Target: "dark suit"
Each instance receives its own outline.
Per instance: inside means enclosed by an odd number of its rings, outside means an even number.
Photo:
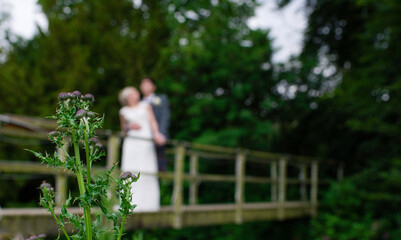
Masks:
[[[168,130],[170,122],[170,110],[168,97],[164,94],[154,94],[153,98],[148,102],[151,104],[159,129],[159,132],[163,134],[167,139],[169,136]],[[167,167],[167,164],[165,154],[165,147],[164,145],[162,146],[156,146],[156,147],[158,162],[159,171],[165,171]]]
[[[170,121],[170,113],[169,102],[168,97],[164,94],[155,94],[153,98],[150,102],[153,111],[159,128],[159,132],[163,134],[167,139],[169,136],[168,130]]]

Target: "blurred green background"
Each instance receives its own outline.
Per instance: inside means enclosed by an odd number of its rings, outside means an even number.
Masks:
[[[258,2],[254,0],[159,0],[142,0],[141,5],[134,5],[131,0],[38,0],[39,4],[48,20],[48,31],[40,31],[30,39],[21,38],[1,27],[5,39],[0,46],[0,112],[45,117],[53,114],[58,92],[78,90],[96,95],[95,112],[105,113],[105,128],[119,130],[117,93],[127,85],[138,86],[141,76],[150,75],[156,79],[159,92],[168,94],[171,104],[172,115],[170,132],[173,138],[208,144],[311,156],[345,162],[345,180],[340,183],[333,183],[320,194],[321,198],[318,218],[292,221],[255,223],[238,226],[226,226],[190,229],[149,231],[144,232],[144,239],[252,239],[295,240],[398,239],[401,234],[401,213],[399,209],[401,201],[401,111],[398,107],[401,101],[401,2],[397,0],[305,0],[304,10],[308,20],[301,53],[284,63],[272,62],[273,52],[270,30],[251,29],[246,22],[254,13]],[[18,199],[16,186],[23,190],[25,184],[2,179],[0,199]],[[1,160],[20,154],[2,145],[0,149]],[[274,0],[278,8],[285,8],[292,0]],[[0,24],[7,22],[7,11],[1,11]]]

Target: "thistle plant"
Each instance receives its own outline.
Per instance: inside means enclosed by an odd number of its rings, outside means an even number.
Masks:
[[[116,239],[120,240],[122,236],[125,222],[128,215],[133,212],[135,207],[132,203],[131,189],[132,183],[137,181],[138,177],[129,172],[123,173],[120,178],[116,179],[111,176],[115,166],[108,170],[105,174],[94,177],[91,171],[92,163],[100,159],[106,155],[99,140],[96,135],[96,129],[101,128],[104,121],[104,116],[101,116],[89,110],[95,100],[92,94],[82,95],[78,90],[71,93],[60,93],[58,97],[58,107],[55,115],[51,117],[56,119],[59,126],[56,130],[49,133],[48,137],[55,144],[58,149],[62,150],[65,156],[65,160],[61,160],[55,149],[54,154],[40,153],[29,150],[44,163],[55,168],[62,168],[71,171],[75,174],[79,191],[79,196],[73,198],[70,193],[68,198],[61,208],[61,213],[59,217],[55,213],[55,192],[53,187],[47,182],[43,182],[39,188],[41,190],[40,205],[49,211],[57,223],[62,233],[68,239],[85,239],[87,240],[98,239],[100,235],[106,231],[114,233]],[[117,212],[110,211],[106,206],[105,200],[108,196],[108,190],[112,181],[116,183],[117,196],[120,198],[120,206]],[[113,222],[113,227],[107,231],[101,228],[101,217],[99,214],[93,222],[91,218],[91,211],[92,207],[99,207],[106,218]],[[83,209],[83,216],[71,214],[68,209],[73,202],[78,202],[79,207]],[[69,139],[74,148],[74,154],[70,154],[63,148],[66,139]],[[68,223],[71,223],[73,227],[72,233],[68,234],[64,226]],[[84,153],[81,157],[80,148],[82,148]]]

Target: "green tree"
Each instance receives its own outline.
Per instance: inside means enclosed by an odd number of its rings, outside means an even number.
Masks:
[[[49,115],[54,104],[54,96],[61,91],[70,91],[76,89],[86,92],[92,92],[98,96],[99,102],[97,109],[107,113],[106,127],[115,126],[118,121],[117,112],[112,109],[118,109],[117,95],[119,90],[126,85],[138,83],[140,76],[150,72],[159,57],[159,53],[162,46],[166,45],[168,37],[168,29],[165,24],[165,1],[143,1],[141,6],[134,6],[130,0],[112,2],[108,1],[65,1],[41,0],[39,2],[49,22],[49,31],[39,29],[39,33],[29,40],[20,39],[13,41],[9,37],[12,48],[7,57],[7,61],[0,65],[1,73],[1,95],[5,96],[0,105],[0,112],[9,112],[30,115],[36,115],[45,116]]]
[[[0,112],[8,112],[21,114],[47,116],[53,107],[53,99],[57,92],[77,89],[95,94],[99,100],[96,111],[107,113],[105,127],[118,129],[117,102],[118,91],[126,85],[137,84],[141,76],[151,74],[159,81],[159,91],[170,94],[173,111],[172,132],[174,137],[222,145],[269,149],[274,130],[269,114],[274,107],[275,92],[274,69],[271,59],[273,52],[270,42],[268,31],[252,30],[246,24],[247,19],[254,14],[255,1],[236,2],[228,1],[143,1],[139,4],[134,4],[129,0],[113,2],[107,1],[67,1],[41,0],[39,2],[49,22],[49,31],[40,30],[34,39],[13,41],[9,38],[12,49],[7,57],[7,61],[0,65],[0,74],[2,79],[0,91],[5,98],[0,104]]]
[[[400,143],[400,114],[398,110],[401,72],[398,67],[401,51],[398,42],[400,38],[401,5],[398,0],[378,1],[363,0],[359,1],[323,0],[319,1],[305,1],[309,19],[305,39],[304,48],[300,59],[314,59],[316,65],[311,69],[311,73],[319,72],[319,65],[325,62],[334,70],[331,74],[334,80],[338,79],[336,90],[326,94],[317,103],[319,108],[304,115],[290,134],[294,141],[290,144],[298,151],[306,151],[319,156],[336,158],[346,162],[346,169],[350,177],[344,183],[332,186],[322,202],[321,216],[314,222],[314,237],[321,240],[324,235],[334,239],[391,239],[397,235],[400,215],[396,214],[400,196],[392,184],[399,183],[399,157],[401,153]],[[284,6],[290,1],[281,1]],[[303,141],[299,141],[304,136]]]
[[[395,106],[400,103],[400,97],[396,93],[400,87],[401,73],[397,65],[400,59],[398,54],[401,50],[398,43],[400,36],[400,16],[401,4],[397,1],[389,1],[379,2],[365,0],[356,2],[342,1],[308,1],[308,6],[311,10],[310,19],[306,38],[304,54],[316,56],[324,54],[336,68],[338,73],[342,75],[342,80],[333,97],[339,108],[350,115],[346,123],[349,128],[362,133],[371,134],[398,142],[399,120],[400,115]]]
[[[270,101],[275,84],[271,59],[273,52],[270,42],[268,31],[252,30],[246,25],[246,20],[253,15],[255,3],[251,1],[238,3],[231,1],[219,1],[219,4],[211,4],[207,1],[185,2],[171,10],[174,16],[169,23],[172,31],[169,43],[162,56],[162,65],[158,65],[157,76],[164,79],[163,84],[169,84],[175,113],[172,125],[177,137],[205,143],[234,146],[269,149],[271,136],[274,132],[273,127],[268,115],[271,110]]]

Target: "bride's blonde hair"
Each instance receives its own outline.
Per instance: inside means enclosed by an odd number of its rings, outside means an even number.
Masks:
[[[127,100],[126,100],[129,95],[132,91],[134,91],[138,92],[138,91],[135,87],[129,86],[127,87],[126,87],[120,91],[118,98],[120,103],[124,106],[128,105],[127,104]]]

